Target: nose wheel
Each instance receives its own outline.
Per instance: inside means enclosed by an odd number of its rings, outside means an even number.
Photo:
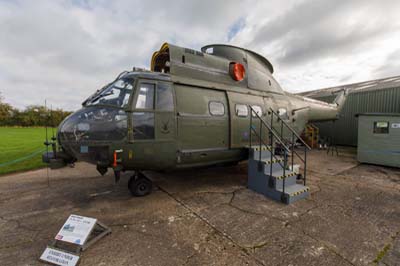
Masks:
[[[143,175],[142,173],[138,172],[137,174],[133,175],[130,179],[128,183],[128,187],[130,191],[133,196],[139,196],[137,197],[145,196],[151,193],[152,189],[152,181]]]

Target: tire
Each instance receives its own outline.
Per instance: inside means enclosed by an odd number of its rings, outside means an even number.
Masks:
[[[129,179],[128,187],[132,195],[138,197],[146,196],[152,192],[152,181],[147,178],[141,174],[139,174],[136,178],[133,176]]]

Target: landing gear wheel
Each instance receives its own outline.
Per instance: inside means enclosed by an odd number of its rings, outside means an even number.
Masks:
[[[145,196],[151,193],[152,189],[152,181],[139,172],[138,174],[131,177],[128,183],[128,187],[132,195],[138,197]]]

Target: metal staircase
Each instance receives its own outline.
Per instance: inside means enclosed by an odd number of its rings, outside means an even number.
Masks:
[[[268,114],[272,117],[270,124],[263,119],[252,106],[249,106],[251,111],[250,119],[249,140],[248,183],[248,188],[271,198],[282,202],[288,204],[309,196],[309,189],[306,185],[307,152],[310,148],[286,122],[280,118],[279,114],[271,109]],[[303,175],[296,171],[294,161],[294,157],[298,157],[303,165]],[[304,147],[304,152],[301,154],[295,150],[296,139],[300,140]],[[290,154],[291,160],[290,165],[288,158]],[[297,179],[302,179],[300,185]],[[281,151],[278,156],[277,150]]]

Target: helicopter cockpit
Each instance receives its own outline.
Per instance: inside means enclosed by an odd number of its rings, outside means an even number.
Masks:
[[[58,130],[58,140],[65,151],[80,160],[93,161],[108,161],[108,149],[106,144],[102,147],[101,142],[111,141],[121,141],[125,140],[127,136],[128,116],[125,111],[125,107],[127,106],[133,90],[134,79],[130,77],[127,78],[121,77],[98,91],[87,99],[83,104],[83,108],[74,113],[62,122]],[[95,142],[97,147],[93,146]]]

